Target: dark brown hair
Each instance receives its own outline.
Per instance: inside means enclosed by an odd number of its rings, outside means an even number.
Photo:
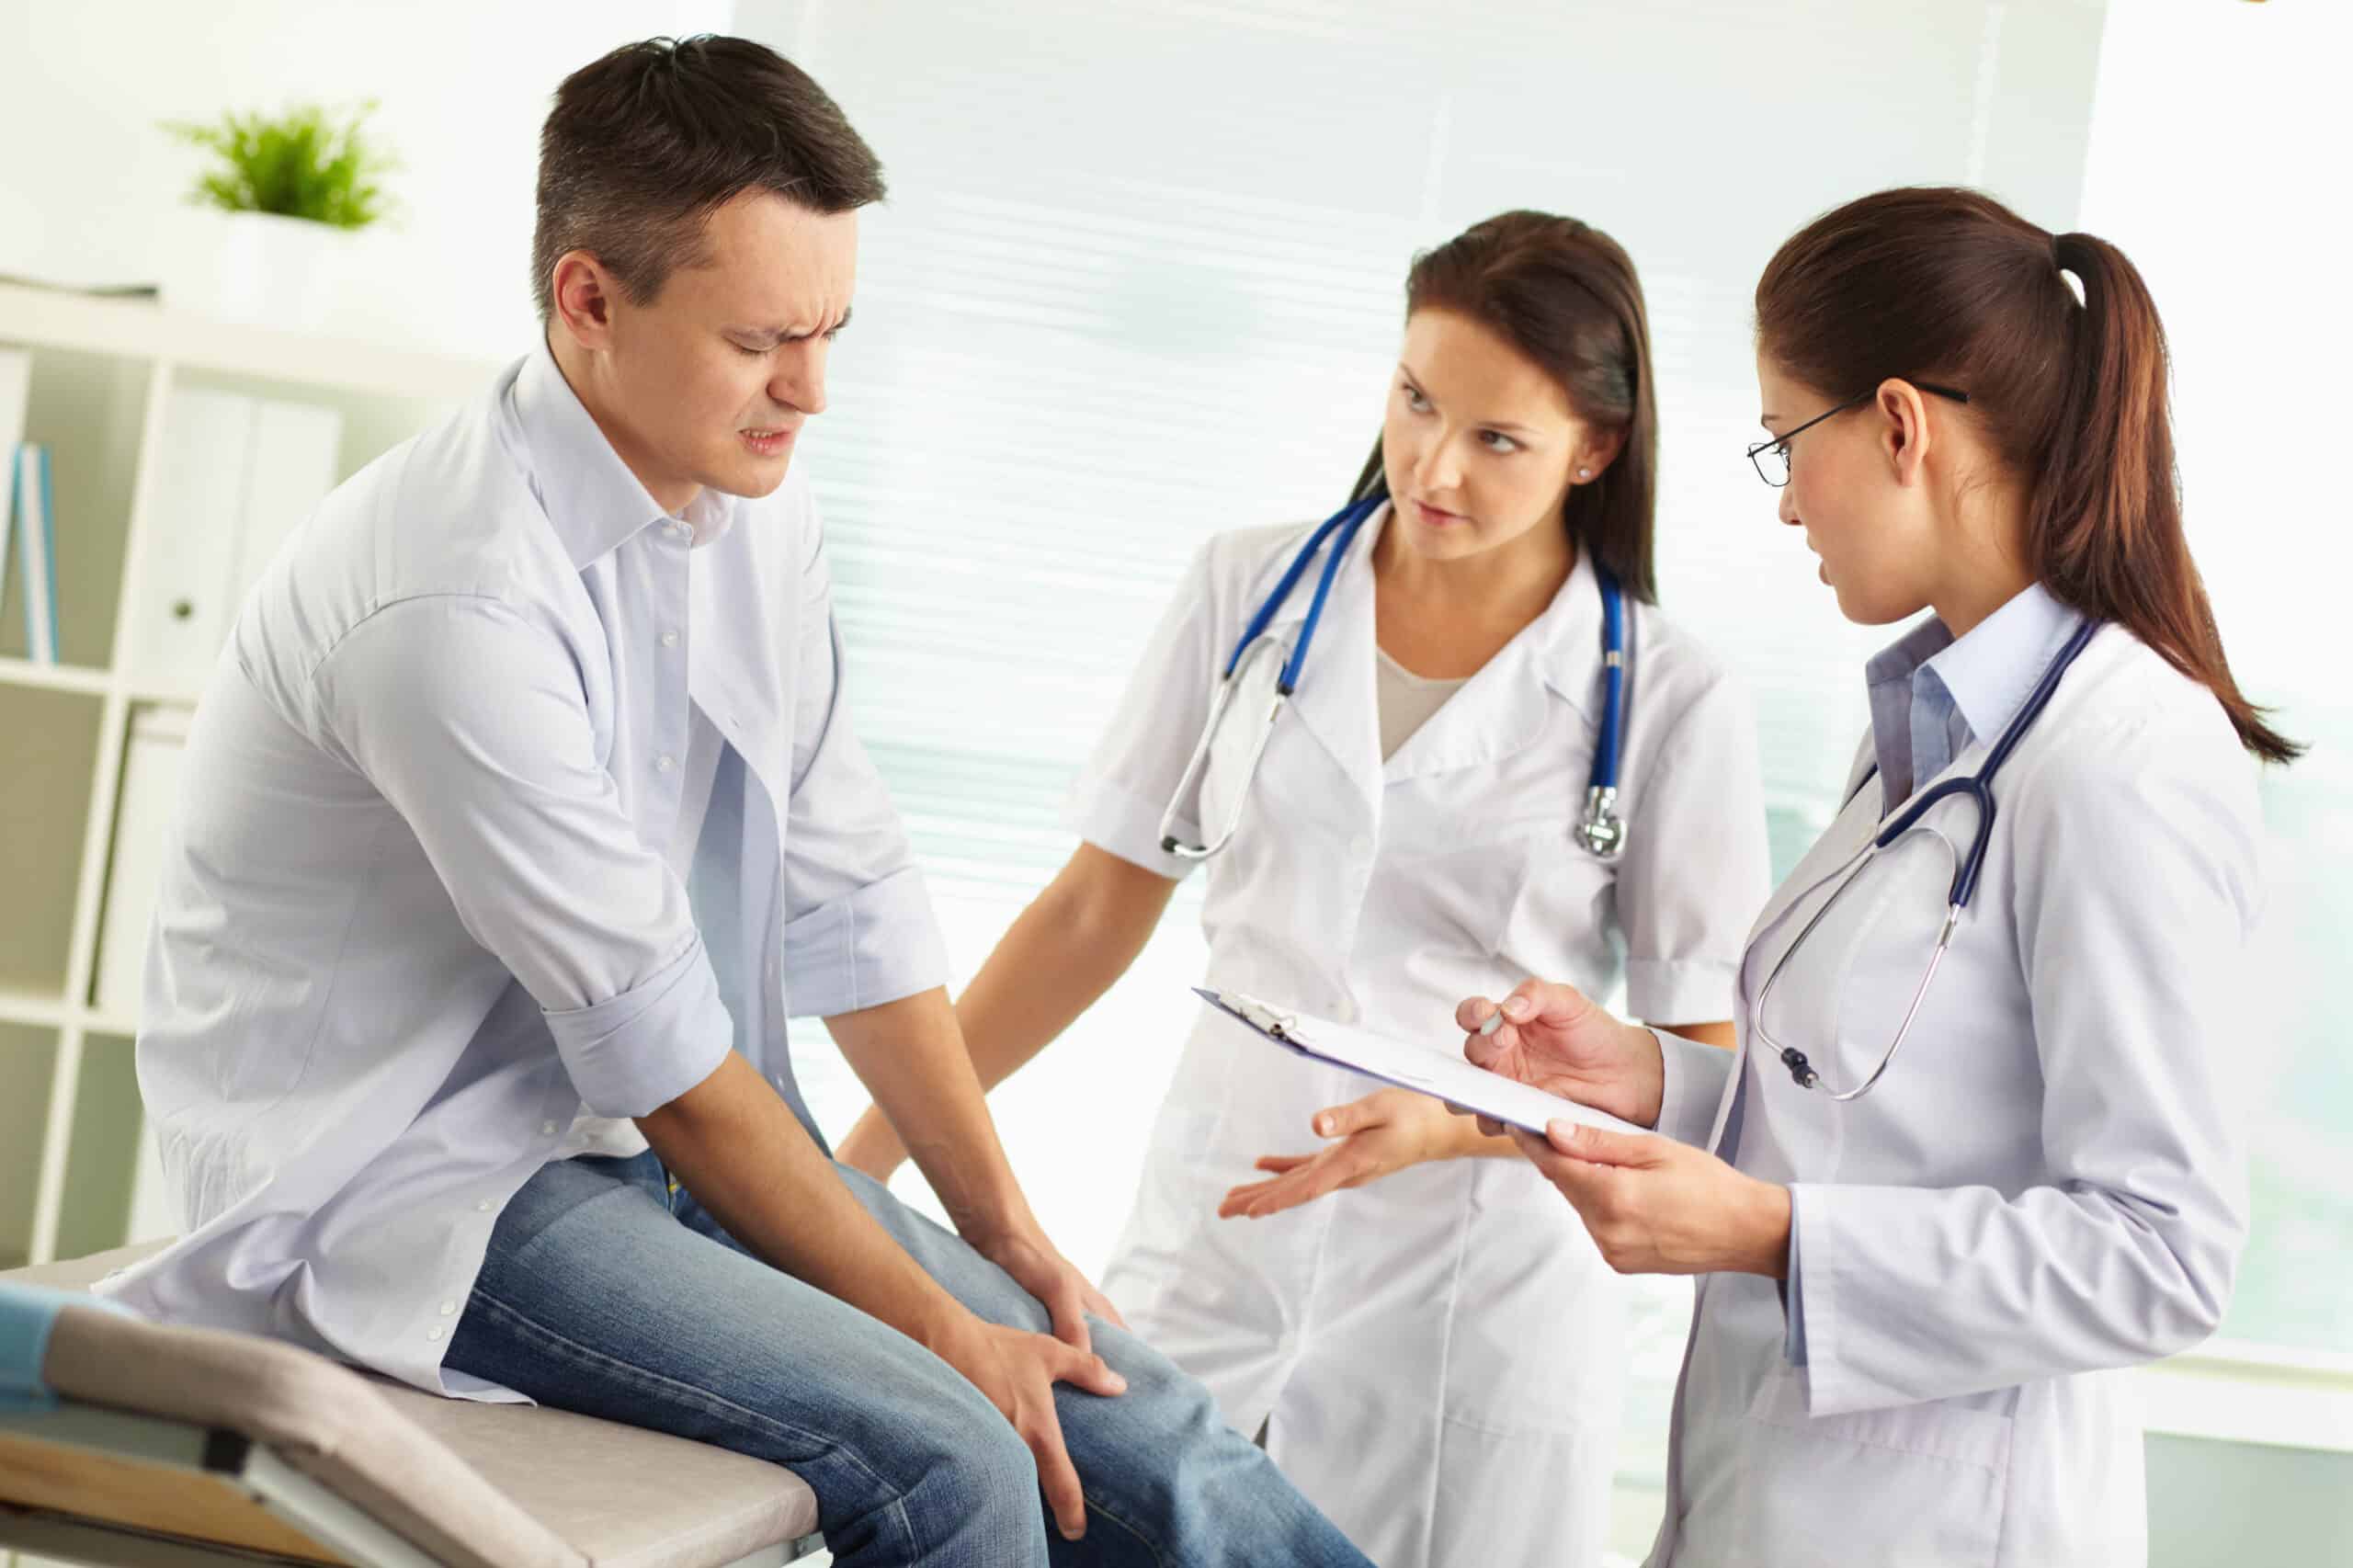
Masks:
[[[1571,485],[1563,504],[1563,522],[1583,551],[1640,601],[1656,601],[1653,547],[1657,431],[1646,310],[1635,269],[1624,250],[1608,235],[1574,218],[1515,210],[1483,221],[1414,260],[1406,286],[1407,315],[1427,308],[1450,311],[1483,324],[1553,377],[1579,418],[1600,432],[1623,432],[1622,449],[1594,481]],[[1378,440],[1355,492],[1370,495],[1383,479],[1383,455]]]
[[[886,192],[881,165],[834,102],[807,74],[759,43],[707,34],[681,41],[659,38],[622,46],[564,79],[542,129],[532,259],[535,296],[543,321],[551,311],[551,268],[570,250],[586,250],[613,274],[632,303],[654,300],[673,270],[704,261],[702,225],[711,211],[747,189],[767,190],[823,214],[844,212],[881,200]]]
[[[1783,244],[1757,283],[1756,304],[1760,351],[1827,400],[1863,396],[1891,375],[1957,385],[2003,461],[2029,489],[2026,547],[2039,580],[2059,600],[2082,613],[2120,624],[2221,701],[2245,748],[2266,761],[2291,761],[2302,749],[2272,729],[2235,684],[2184,534],[2168,410],[2166,350],[2161,322],[2141,275],[2115,246],[2086,233],[2050,234],[1978,191],[1933,187],[1893,189],[1859,199],[1819,218]],[[2065,274],[2081,281],[2080,302]]]

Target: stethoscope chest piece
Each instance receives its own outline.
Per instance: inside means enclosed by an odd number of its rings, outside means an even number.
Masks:
[[[1614,858],[1622,848],[1626,836],[1626,824],[1615,809],[1617,791],[1614,787],[1594,786],[1588,790],[1585,816],[1575,830],[1580,840],[1590,852],[1601,858]]]

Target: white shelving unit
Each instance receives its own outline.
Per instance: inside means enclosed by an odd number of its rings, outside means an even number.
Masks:
[[[0,655],[0,1267],[96,1251],[124,1241],[144,1134],[131,1053],[139,1021],[93,1005],[96,955],[115,838],[123,756],[133,712],[146,705],[189,707],[208,671],[129,673],[127,637],[148,541],[172,524],[173,497],[157,494],[152,457],[174,388],[195,386],[327,404],[344,416],[336,472],[345,477],[486,386],[498,364],[401,347],[232,325],[141,303],[0,285],[0,346],[29,348],[34,364],[26,437],[52,450],[61,664],[52,667]],[[0,649],[24,647],[20,613],[0,615]]]

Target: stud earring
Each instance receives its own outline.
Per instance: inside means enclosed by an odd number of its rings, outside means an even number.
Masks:
[[[1589,480],[1591,476],[1591,469],[1582,467],[1577,471],[1579,480]]]

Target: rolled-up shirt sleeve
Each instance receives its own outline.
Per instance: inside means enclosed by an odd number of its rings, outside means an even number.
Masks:
[[[831,606],[829,573],[813,510],[809,516],[800,588],[793,767],[782,865],[786,916],[782,954],[788,1007],[793,1016],[832,1017],[895,1001],[948,983],[949,964],[928,891],[886,787],[850,724],[844,692],[844,650]]]
[[[406,821],[471,937],[502,962],[541,1008],[573,1084],[590,1110],[613,1118],[647,1115],[713,1073],[731,1048],[733,1028],[691,915],[685,888],[659,854],[641,843],[608,770],[601,764],[577,663],[561,638],[493,598],[451,595],[403,600],[359,622],[321,662],[313,676],[320,720],[330,740]]]

